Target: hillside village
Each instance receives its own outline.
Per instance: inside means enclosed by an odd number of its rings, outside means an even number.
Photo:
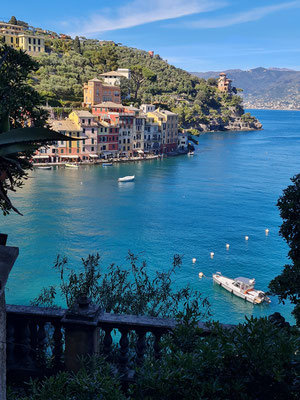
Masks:
[[[126,49],[113,42],[98,41],[75,37],[74,41],[67,35],[28,26],[25,22],[12,18],[10,23],[0,22],[0,34],[3,38],[4,43],[16,49],[20,49],[36,59],[41,65],[38,75],[33,77],[32,83],[48,100],[59,96],[53,93],[54,84],[48,88],[45,85],[58,75],[47,67],[47,60],[55,51],[55,46],[59,48],[60,56],[54,61],[58,63],[72,51],[73,58],[80,57],[80,61],[85,62],[91,58],[99,58],[99,48],[109,49],[113,55],[109,54],[110,63],[105,59],[106,67],[96,64],[87,67],[83,74],[76,72],[76,80],[72,78],[69,84],[72,91],[75,85],[77,87],[66,116],[66,108],[62,106],[63,112],[58,115],[48,102],[46,108],[50,113],[49,125],[55,130],[69,136],[82,139],[75,142],[59,142],[39,150],[33,157],[35,163],[95,162],[101,159],[112,158],[116,159],[143,158],[163,155],[174,155],[188,152],[193,146],[189,139],[191,134],[198,134],[202,131],[261,129],[261,124],[253,117],[244,113],[235,89],[225,74],[221,73],[218,79],[210,82],[191,77],[188,73],[170,66],[152,51],[141,53],[132,49]],[[164,84],[157,67],[166,69],[171,74],[168,83],[175,79],[180,83],[172,83],[174,89],[166,89],[165,95],[161,88]],[[138,57],[139,64],[129,68],[122,65],[124,52],[131,57]],[[88,46],[83,59],[81,47]],[[108,66],[120,66],[113,70],[107,70]],[[120,47],[119,56],[114,49]],[[61,83],[58,90],[62,91]],[[57,67],[58,73],[62,70]],[[62,105],[67,103],[62,100]]]

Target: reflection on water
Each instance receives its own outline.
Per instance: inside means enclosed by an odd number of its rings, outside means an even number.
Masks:
[[[134,188],[135,182],[118,182],[118,187],[120,191],[126,191],[133,190]]]

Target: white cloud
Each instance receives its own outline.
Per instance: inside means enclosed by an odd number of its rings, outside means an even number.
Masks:
[[[225,5],[225,1],[215,0],[154,0],[150,1],[144,0],[133,0],[123,6],[100,10],[93,15],[87,18],[82,18],[82,20],[64,21],[64,26],[71,26],[74,31],[69,33],[73,36],[77,34],[88,36],[102,32],[128,28],[162,20],[174,19],[185,16],[215,10]]]
[[[271,13],[282,10],[287,9],[296,8],[300,7],[300,1],[292,1],[290,2],[281,3],[274,5],[268,6],[255,8],[238,14],[232,14],[224,16],[218,18],[204,19],[196,21],[189,23],[187,27],[194,28],[220,28],[229,26],[258,20]]]

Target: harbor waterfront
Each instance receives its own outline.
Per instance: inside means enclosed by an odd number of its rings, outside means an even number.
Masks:
[[[108,168],[97,166],[81,166],[77,169],[66,169],[60,165],[50,170],[34,170],[23,188],[11,197],[24,216],[13,215],[1,218],[1,230],[9,234],[9,245],[21,247],[20,255],[8,281],[7,303],[28,304],[46,286],[58,283],[58,278],[52,268],[57,254],[66,255],[70,260],[70,265],[75,267],[90,253],[99,251],[103,268],[110,263],[125,265],[128,249],[146,261],[151,272],[168,268],[175,253],[183,254],[183,266],[177,273],[175,284],[179,287],[188,283],[207,297],[212,306],[213,318],[225,323],[235,323],[243,321],[245,315],[264,316],[278,311],[290,322],[294,322],[289,312],[293,309],[289,304],[279,305],[276,298],[271,297],[271,304],[254,305],[235,297],[213,283],[212,274],[217,271],[231,278],[242,276],[256,279],[256,288],[267,292],[268,284],[281,270],[287,259],[288,247],[277,233],[281,222],[276,203],[283,190],[290,182],[290,177],[299,172],[300,128],[300,113],[291,111],[250,110],[263,124],[263,131],[209,133],[201,135],[194,156],[173,157],[126,164],[118,164]],[[117,178],[135,175],[135,182],[119,183]],[[200,280],[198,272],[203,272],[204,276]]]

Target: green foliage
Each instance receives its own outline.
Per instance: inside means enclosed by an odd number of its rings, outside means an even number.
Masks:
[[[17,20],[15,16],[12,16],[9,21],[8,23],[13,25],[17,25]]]
[[[243,324],[238,325],[235,329],[225,329],[216,323],[211,325],[212,333],[209,337],[201,337],[201,331],[195,324],[196,320],[192,318],[179,326],[171,336],[164,342],[162,360],[148,359],[138,372],[136,385],[131,389],[131,398],[138,400],[145,399],[149,400],[158,398],[169,399],[181,399],[248,400],[270,398],[275,400],[288,399],[298,399],[300,364],[296,352],[299,347],[299,333],[291,334],[288,330],[276,327],[265,319],[256,319],[252,317]]]
[[[111,400],[126,400],[126,396],[122,393],[118,377],[114,376],[108,364],[100,358],[85,361],[82,367],[77,373],[69,372],[61,372],[56,375],[48,377],[41,381],[36,380],[30,382],[26,391],[28,394],[21,397],[12,391],[8,392],[8,400],[96,400],[100,399]]]
[[[292,263],[284,266],[283,272],[281,274],[271,281],[269,287],[271,291],[279,296],[280,301],[284,302],[287,298],[296,306],[293,311],[298,326],[300,326],[300,174],[299,174],[290,179],[293,184],[288,186],[283,192],[283,194],[278,200],[277,205],[280,211],[280,215],[283,220],[280,230],[280,234],[285,240],[290,248],[288,255]]]
[[[58,257],[54,268],[59,274],[61,283],[58,288],[53,286],[44,290],[31,304],[41,306],[53,306],[60,295],[69,308],[79,296],[87,296],[107,312],[168,317],[172,317],[196,301],[203,318],[209,315],[209,305],[206,299],[201,299],[200,293],[192,290],[189,286],[176,290],[173,283],[177,270],[182,266],[181,256],[174,256],[172,267],[164,272],[156,272],[154,278],[150,278],[145,261],[138,265],[138,259],[132,253],[128,254],[129,268],[121,268],[113,264],[105,269],[99,265],[99,255],[89,255],[86,259],[82,259],[84,269],[77,272],[67,266],[68,260],[64,257]]]

